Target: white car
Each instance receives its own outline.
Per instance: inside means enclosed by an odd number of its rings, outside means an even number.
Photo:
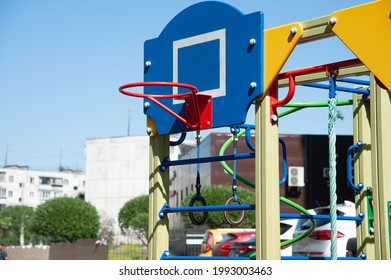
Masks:
[[[295,232],[296,226],[299,220],[297,219],[285,219],[280,221],[280,241],[283,242],[287,241],[292,240],[294,232]],[[288,245],[281,248],[281,256],[292,256],[292,247],[293,243]]]
[[[292,255],[295,256],[322,257],[331,257],[331,252],[330,246],[331,244],[331,227],[330,220],[320,219],[316,219],[316,228],[310,235],[292,245]],[[356,237],[356,222],[353,220],[337,220],[337,257],[346,257],[346,249],[348,240]],[[337,216],[356,216],[355,207],[355,203],[346,200],[343,204],[337,204]],[[311,228],[312,222],[308,219],[299,219],[294,235],[297,236],[307,231]],[[310,213],[316,215],[330,215],[330,206],[320,207],[309,210]]]

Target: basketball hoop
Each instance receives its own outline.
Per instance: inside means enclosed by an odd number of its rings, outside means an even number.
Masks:
[[[201,128],[201,117],[200,107],[199,103],[205,99],[205,95],[197,95],[198,91],[197,87],[189,84],[173,82],[136,82],[123,85],[118,89],[121,93],[129,96],[141,98],[145,98],[151,101],[160,107],[186,125],[186,130],[197,130]],[[127,89],[137,87],[145,87],[147,86],[161,86],[170,87],[185,88],[190,90],[189,92],[178,94],[160,94],[145,94],[137,93],[126,90]],[[178,114],[157,99],[179,99],[181,98],[185,100],[186,108],[187,112],[187,117],[183,117]],[[191,111],[195,112],[195,118],[193,113],[188,113]]]

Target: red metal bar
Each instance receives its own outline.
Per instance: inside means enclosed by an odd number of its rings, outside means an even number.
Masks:
[[[331,71],[335,71],[341,68],[356,65],[363,64],[358,58],[354,59],[332,63],[304,68],[295,70],[292,70],[278,75],[276,80],[279,80],[287,78],[289,79],[289,89],[287,94],[285,98],[281,100],[277,100],[278,85],[270,89],[271,102],[270,115],[277,115],[277,108],[286,104],[293,98],[295,91],[295,77],[312,73],[320,72],[324,71],[326,76]]]
[[[295,91],[295,81],[293,76],[291,75],[288,76],[289,82],[289,89],[287,94],[285,98],[281,100],[276,101],[271,103],[271,107],[274,109],[279,106],[282,106],[288,103],[293,98]]]
[[[277,79],[282,79],[287,78],[290,76],[296,77],[297,76],[313,73],[324,71],[325,71],[327,76],[329,71],[336,70],[340,68],[361,64],[363,63],[359,60],[358,58],[354,59],[343,61],[332,63],[321,65],[304,68],[295,70],[293,70],[283,73],[279,74]]]

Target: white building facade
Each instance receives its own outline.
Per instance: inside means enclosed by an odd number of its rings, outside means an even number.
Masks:
[[[97,208],[101,216],[105,216],[112,222],[116,234],[120,236],[120,230],[118,224],[118,214],[125,203],[134,198],[143,195],[147,195],[149,191],[149,147],[150,141],[149,136],[124,136],[117,137],[90,139],[86,141],[85,153],[86,161],[86,179],[87,183],[85,199]],[[184,145],[171,147],[170,150],[170,159],[177,159],[180,155],[184,153],[184,147],[189,148],[193,143],[187,145],[185,140]],[[176,141],[176,138],[171,141]]]
[[[84,174],[80,171],[70,170],[62,170],[57,172],[31,170],[26,166],[6,166],[0,169],[0,209],[1,209],[7,206],[20,205],[35,207],[50,199],[58,197],[75,197],[80,195],[84,195],[86,179]]]
[[[86,168],[86,179],[87,183],[85,199],[97,208],[100,215],[106,217],[113,223],[116,234],[119,234],[118,219],[119,212],[126,202],[135,197],[148,194],[149,158],[149,137],[145,136],[127,136],[125,137],[116,137],[92,139],[87,139],[85,148]]]

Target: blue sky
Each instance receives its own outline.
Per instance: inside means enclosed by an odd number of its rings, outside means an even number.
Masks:
[[[119,0],[71,0],[63,1],[41,0],[0,0],[0,95],[1,99],[0,163],[27,165],[32,169],[56,170],[61,163],[63,167],[85,169],[84,148],[86,139],[130,135],[145,135],[145,119],[141,100],[124,96],[118,92],[118,87],[123,84],[143,80],[143,45],[146,40],[156,38],[172,18],[188,6],[203,1],[185,0],[149,0],[141,1]],[[304,21],[327,15],[338,10],[371,1],[350,0],[342,1],[275,0],[271,1],[231,0],[224,2],[234,6],[246,14],[257,11],[264,12],[266,29],[289,23]],[[298,46],[283,69],[291,69],[349,59],[354,57],[338,39],[334,38]],[[306,109],[280,121],[280,132],[295,134],[327,134],[327,109]],[[337,134],[352,134],[351,108],[343,108],[345,119],[337,124]],[[297,101],[306,99],[327,100],[328,94],[322,91],[313,93],[307,89],[296,95]],[[344,95],[341,99],[350,99],[351,95]]]

